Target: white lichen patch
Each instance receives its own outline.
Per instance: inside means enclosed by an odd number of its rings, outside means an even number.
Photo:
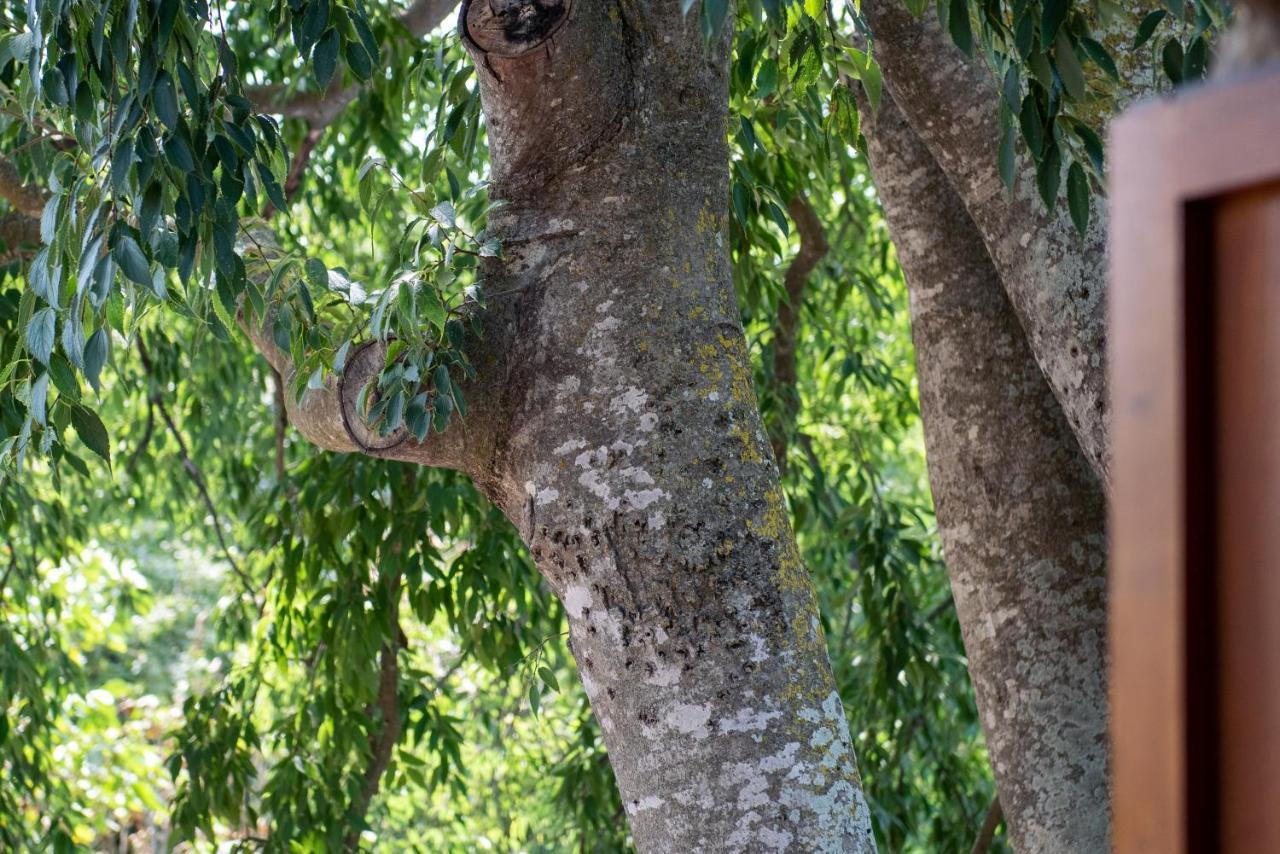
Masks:
[[[781,717],[781,712],[776,710],[768,710],[764,711],[744,708],[737,711],[733,716],[724,718],[719,721],[717,727],[718,731],[724,733],[749,732],[759,732],[765,730],[768,726],[770,721]]]
[[[579,584],[571,584],[566,588],[563,598],[563,603],[566,613],[570,619],[579,619],[583,616],[583,612],[591,607],[593,599],[590,590],[587,586]],[[584,681],[587,675],[583,674]]]
[[[688,735],[697,740],[705,739],[711,733],[707,726],[712,712],[710,706],[703,704],[694,704],[676,703],[668,711],[664,717],[664,722],[670,730],[684,735]]]
[[[563,456],[585,447],[587,443],[584,439],[578,438],[574,438],[566,441],[553,450],[553,454],[557,456]]]
[[[616,396],[610,401],[610,408],[613,412],[621,414],[627,411],[639,413],[648,400],[648,395],[641,389],[631,385],[623,393]]]

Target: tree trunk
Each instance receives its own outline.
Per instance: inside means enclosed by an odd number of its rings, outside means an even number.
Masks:
[[[1024,168],[1014,191],[1007,191],[998,174],[997,159],[1000,134],[997,110],[1000,96],[991,73],[978,62],[967,60],[940,28],[932,11],[921,20],[913,17],[900,0],[868,0],[861,7],[873,31],[876,56],[884,69],[885,81],[905,119],[932,155],[971,218],[1026,334],[1033,355],[1044,372],[1088,460],[1105,483],[1109,467],[1105,375],[1106,220],[1102,202],[1095,197],[1087,236],[1079,237],[1063,204],[1047,212],[1038,197],[1032,169]]]
[[[569,616],[571,646],[604,736],[637,844],[643,850],[866,850],[873,844],[841,704],[830,671],[810,580],[800,560],[758,411],[727,255],[728,154],[726,143],[728,39],[704,49],[695,18],[681,16],[676,2],[574,3],[539,43],[497,37],[483,0],[463,5],[490,129],[495,195],[509,202],[489,225],[508,252],[488,277],[494,291],[519,290],[517,330],[510,338],[509,427],[492,462],[487,487],[518,528]]]
[[[514,523],[568,615],[571,647],[606,742],[636,844],[641,851],[869,851],[875,845],[843,711],[829,666],[812,583],[801,561],[759,414],[728,261],[727,33],[708,49],[675,0],[475,0],[462,6],[460,28],[477,67],[490,142],[493,197],[507,202],[490,217],[489,233],[503,243],[503,255],[484,270],[490,306],[472,356],[482,375],[467,391],[468,417],[421,445],[402,436],[377,441],[355,422],[354,396],[381,361],[377,345],[351,360],[344,379],[308,394],[291,412],[293,425],[322,446],[465,470]],[[250,334],[283,374],[292,368],[256,322]]]
[[[908,284],[930,478],[945,555],[978,703],[1014,850],[1030,852],[1108,851],[1109,827],[1106,734],[1105,631],[1105,497],[1032,353],[977,229],[944,174],[888,95],[876,117],[864,110],[871,165]]]

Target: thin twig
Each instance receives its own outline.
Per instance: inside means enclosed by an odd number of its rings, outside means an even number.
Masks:
[[[398,657],[403,634],[399,620],[399,602],[401,595],[402,576],[398,569],[389,581],[391,636],[383,643],[380,653],[379,684],[377,700],[377,707],[381,714],[381,725],[377,732],[370,735],[370,762],[365,771],[363,784],[352,808],[352,817],[363,818],[380,787],[381,779],[390,763],[391,756],[403,729],[399,705],[399,676]],[[358,851],[359,834],[351,829],[345,839],[347,851]]]
[[[16,547],[12,540],[6,537],[6,543],[10,552],[10,562],[4,574],[0,579],[0,602],[3,602],[10,578],[16,570],[18,566],[18,555]]]
[[[233,557],[223,532],[221,518],[208,490],[206,482],[199,468],[190,455],[185,440],[169,412],[162,395],[157,391],[152,394],[150,399],[152,404],[160,414],[178,447],[180,460],[189,477],[195,486],[210,515],[213,529],[225,559],[241,582],[251,599],[256,599],[254,587],[251,580]],[[137,346],[143,366],[149,376],[153,376],[153,366],[143,341],[140,336],[137,340]]]
[[[148,413],[143,435],[137,446],[130,456],[126,468],[126,473],[132,477],[139,460],[148,447],[154,431],[155,409],[153,402],[148,397]]]

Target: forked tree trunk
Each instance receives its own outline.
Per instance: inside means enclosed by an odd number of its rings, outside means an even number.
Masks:
[[[996,165],[1000,134],[997,108],[1000,96],[993,76],[978,60],[967,60],[941,29],[932,11],[916,20],[900,0],[868,0],[861,7],[873,31],[875,53],[883,67],[886,82],[907,122],[934,158],[971,219],[1027,336],[1033,355],[1046,376],[1085,455],[1105,483],[1109,462],[1105,375],[1105,213],[1102,202],[1095,197],[1088,235],[1079,237],[1063,203],[1046,212],[1037,194],[1034,172],[1024,158],[1015,191],[1005,190]],[[1118,57],[1127,70],[1129,57]]]
[[[1032,353],[979,234],[949,182],[888,95],[877,115],[864,123],[873,171],[908,284],[929,470],[945,556],[1000,799],[1015,850],[1027,852],[1107,851],[1109,834],[1106,731],[1105,636],[1105,497]]]
[[[474,355],[482,376],[468,391],[468,418],[419,445],[408,439],[379,450],[342,412],[378,359],[377,347],[352,362],[342,389],[334,382],[294,407],[293,424],[323,446],[464,469],[512,520],[568,614],[571,647],[604,737],[636,843],[642,851],[869,851],[875,847],[841,703],[831,674],[811,581],[799,555],[756,401],[728,260],[727,35],[708,49],[676,0],[476,0],[463,4],[460,26],[478,70],[490,138],[493,197],[507,202],[488,223],[505,252],[484,271],[491,304]],[[253,337],[279,369],[291,368],[258,328]]]

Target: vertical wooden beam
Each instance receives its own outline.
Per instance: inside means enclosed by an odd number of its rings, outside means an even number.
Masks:
[[[1121,854],[1280,850],[1280,506],[1280,72],[1205,85],[1178,98],[1139,106],[1115,122],[1111,139],[1112,235],[1110,346],[1115,461],[1111,519],[1111,682],[1115,850]]]

